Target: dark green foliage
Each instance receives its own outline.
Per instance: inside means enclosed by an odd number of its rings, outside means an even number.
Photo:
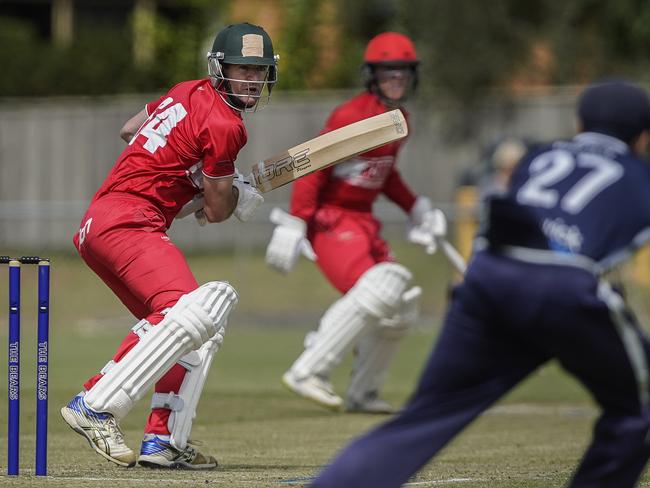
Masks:
[[[375,35],[383,31],[396,29],[394,24],[397,17],[399,4],[402,3],[408,7],[408,2],[399,2],[392,0],[369,0],[357,2],[352,2],[348,0],[338,0],[338,8],[341,13],[341,24],[348,36],[364,43]]]
[[[281,29],[274,37],[276,50],[281,54],[279,90],[300,90],[318,88],[348,88],[360,86],[359,70],[365,45],[371,37],[385,30],[397,30],[412,36],[422,60],[421,91],[427,94],[441,92],[468,104],[481,98],[489,88],[507,86],[516,77],[529,74],[541,83],[558,84],[582,83],[604,75],[626,76],[642,81],[647,78],[650,47],[650,3],[646,0],[489,0],[285,0],[279,2]],[[0,96],[22,96],[60,94],[94,94],[160,90],[181,80],[205,76],[204,51],[208,41],[227,20],[227,8],[233,0],[178,0],[174,2],[159,2],[154,24],[155,62],[139,66],[133,61],[132,25],[93,28],[90,32],[77,31],[72,46],[58,47],[39,36],[28,22],[0,16],[0,64],[4,71],[0,83]],[[547,47],[549,62],[541,74],[531,59],[532,46],[540,43]],[[322,27],[335,36],[332,46],[320,37]],[[336,9],[334,22],[322,13],[332,8]]]
[[[423,62],[423,79],[433,80],[433,84],[468,102],[478,95],[477,89],[496,85],[510,77],[519,67],[528,53],[529,41],[537,34],[541,22],[546,16],[544,0],[533,0],[522,2],[515,0],[494,0],[487,2],[480,0],[415,0],[401,11],[406,26],[413,35],[422,54]]]
[[[480,0],[415,0],[401,3],[401,16],[408,32],[413,35],[423,56],[425,78],[446,92],[467,103],[478,98],[484,93],[484,89],[507,84],[513,76],[533,67],[530,63],[531,47],[533,42],[546,42],[550,49],[551,65],[544,75],[546,83],[568,84],[581,83],[606,75],[621,75],[643,80],[647,72],[650,48],[650,2],[642,0],[621,0],[614,2],[603,0],[567,0],[560,2],[553,0],[494,0],[487,2]]]
[[[363,62],[363,55],[367,42],[373,37],[381,32],[389,30],[400,30],[397,24],[398,2],[391,0],[369,0],[357,2],[352,2],[348,0],[337,0],[336,4],[339,12],[341,33],[339,56],[337,63],[332,69],[330,80],[333,88],[361,86],[360,68]]]
[[[606,75],[620,75],[642,79],[647,77],[650,47],[650,3],[643,0],[625,0],[614,2],[591,0],[576,0],[555,4],[547,0],[551,14],[557,21],[548,23],[547,35],[554,43],[557,55],[557,70],[555,74],[555,81],[562,83],[595,78]]]
[[[280,57],[280,81],[278,85],[278,89],[302,89],[306,87],[309,78],[314,69],[318,69],[318,46],[314,34],[315,28],[318,20],[314,13],[318,10],[321,0],[283,0],[283,7],[286,12],[283,18],[284,27],[277,44]]]
[[[88,95],[107,94],[140,91],[154,91],[165,88],[185,79],[206,77],[206,59],[202,56],[206,39],[214,36],[214,29],[223,1],[191,0],[182,0],[174,4],[175,10],[160,10],[154,20],[154,38],[155,50],[152,63],[145,65],[137,65],[133,58],[132,27],[130,23],[120,26],[102,27],[76,31],[73,41],[69,46],[58,46],[47,40],[40,39],[28,22],[0,16],[0,65],[4,71],[0,81],[0,96]]]

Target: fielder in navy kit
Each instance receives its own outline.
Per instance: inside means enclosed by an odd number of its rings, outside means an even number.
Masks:
[[[635,85],[617,80],[592,84],[582,95],[578,104],[579,134],[570,141],[560,141],[527,154],[515,171],[506,195],[492,201],[481,250],[476,252],[463,283],[456,288],[441,334],[424,370],[417,389],[405,409],[394,418],[353,442],[318,477],[311,488],[384,488],[401,486],[469,423],[538,367],[554,357],[589,390],[603,411],[594,428],[592,442],[568,486],[575,487],[634,487],[650,455],[650,422],[649,369],[650,345],[621,296],[600,275],[621,262],[650,238],[650,165],[636,156],[646,150],[650,136],[650,102],[646,93]]]

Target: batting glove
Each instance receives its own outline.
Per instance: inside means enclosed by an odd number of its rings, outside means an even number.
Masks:
[[[237,188],[239,194],[237,204],[233,212],[236,218],[243,222],[248,221],[255,211],[261,206],[264,201],[264,199],[260,192],[251,185],[241,174],[237,173],[233,181],[233,185]]]
[[[430,200],[425,197],[418,197],[411,211],[411,224],[409,228],[407,239],[411,242],[423,246],[428,254],[434,254],[438,246],[438,239],[445,238],[447,233],[447,220],[442,211],[433,207]]]
[[[271,222],[276,224],[272,237],[266,249],[266,263],[271,267],[284,274],[288,273],[292,270],[301,254],[311,260],[315,260],[316,256],[310,243],[306,238],[306,224],[302,219],[295,217],[277,207],[272,210],[270,217]]]

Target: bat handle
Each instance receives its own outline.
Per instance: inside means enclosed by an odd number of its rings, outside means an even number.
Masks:
[[[198,210],[202,209],[204,205],[204,199],[202,194],[197,194],[191,201],[184,205],[175,217],[175,219],[180,219],[193,214]]]
[[[257,188],[256,180],[255,179],[254,174],[255,173],[251,172],[246,176],[240,175],[240,178],[246,183],[251,185],[252,187]]]
[[[443,251],[447,259],[460,274],[463,275],[465,274],[467,267],[465,260],[462,256],[450,242],[443,238],[438,238]]]

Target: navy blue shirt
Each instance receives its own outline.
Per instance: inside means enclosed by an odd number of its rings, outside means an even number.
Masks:
[[[522,159],[512,176],[508,191],[503,197],[492,202],[487,237],[491,244],[511,245],[546,249],[567,255],[585,256],[596,262],[600,269],[610,268],[626,258],[636,249],[650,239],[650,164],[632,154],[629,147],[620,140],[603,134],[586,132],[569,141],[558,141],[532,151]]]

